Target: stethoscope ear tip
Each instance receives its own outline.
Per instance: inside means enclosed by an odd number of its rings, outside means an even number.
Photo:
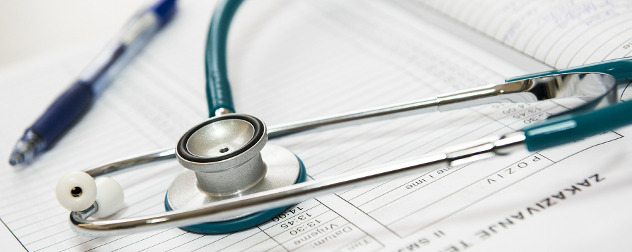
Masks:
[[[124,199],[123,189],[118,182],[108,177],[99,177],[95,179],[84,171],[71,171],[60,178],[56,187],[56,197],[61,206],[73,212],[80,212],[95,207],[94,211],[88,216],[98,218],[106,217],[116,212],[122,208]]]
[[[96,200],[97,188],[94,178],[86,173],[81,171],[72,171],[62,176],[59,180],[56,187],[56,197],[59,203],[65,208],[71,211],[82,211],[90,207]]]

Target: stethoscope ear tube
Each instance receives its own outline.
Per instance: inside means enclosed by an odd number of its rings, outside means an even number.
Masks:
[[[89,236],[101,236],[120,235],[162,228],[186,226],[207,222],[212,219],[225,218],[236,215],[260,211],[295,204],[316,196],[388,180],[407,175],[417,174],[424,171],[428,171],[453,165],[458,165],[497,155],[504,155],[523,146],[524,136],[521,132],[514,132],[498,137],[494,137],[484,141],[478,141],[450,151],[426,156],[412,161],[364,170],[360,172],[305,182],[267,191],[252,194],[237,198],[229,199],[207,204],[200,208],[192,209],[175,210],[166,213],[132,218],[112,220],[91,220],[87,219],[89,215],[81,212],[71,212],[70,219],[76,232]]]
[[[505,155],[517,149],[529,148],[534,150],[568,142],[573,140],[632,122],[630,118],[611,123],[612,118],[619,118],[631,109],[632,103],[625,103],[597,111],[570,117],[561,117],[550,123],[541,124],[501,136],[473,142],[449,151],[424,157],[414,161],[370,169],[364,172],[345,174],[328,179],[322,179],[251,194],[241,197],[214,202],[195,209],[183,209],[161,214],[135,218],[112,220],[88,220],[90,208],[85,212],[71,212],[71,221],[77,232],[90,236],[117,235],[158,228],[193,225],[215,219],[290,205],[319,195],[386,180],[427,170],[463,164],[499,155]],[[541,80],[548,84],[542,87],[557,86],[558,83],[577,87],[572,83],[591,83],[590,87],[599,88],[591,93],[588,103],[595,103],[612,93],[615,78],[602,74],[572,74],[560,76],[550,76]],[[91,175],[95,176],[128,168],[132,166],[174,156],[172,149],[102,166],[86,172]],[[588,126],[589,130],[575,129],[567,126],[573,124],[580,126]],[[598,122],[610,122],[602,127]],[[527,87],[538,82],[527,82]],[[209,119],[214,122],[220,119]],[[226,120],[232,116],[224,116]]]
[[[142,217],[114,220],[88,220],[86,215],[79,212],[72,212],[70,218],[75,231],[85,235],[96,236],[118,235],[159,228],[191,225],[206,221],[212,217],[230,216],[236,214],[255,211],[294,204],[319,195],[361,186],[366,184],[389,180],[398,177],[449,166],[459,165],[498,155],[505,155],[515,150],[527,147],[531,150],[546,148],[573,141],[632,123],[632,117],[625,116],[632,110],[632,102],[625,102],[598,110],[577,115],[569,115],[526,128],[522,131],[515,132],[487,140],[473,142],[447,152],[427,156],[408,162],[370,169],[365,171],[346,175],[306,182],[272,190],[209,204],[197,209],[172,211],[164,214],[159,214]],[[602,123],[613,121],[612,118],[620,118],[616,122]],[[587,127],[587,130],[581,130],[580,127]],[[550,141],[554,144],[542,144]],[[575,124],[579,127],[568,127]],[[549,138],[559,139],[554,141]]]

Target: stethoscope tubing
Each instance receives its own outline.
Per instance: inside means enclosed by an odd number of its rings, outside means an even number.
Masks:
[[[235,111],[228,75],[227,64],[227,40],[230,27],[233,18],[243,0],[227,0],[218,2],[210,23],[207,40],[207,51],[205,55],[206,73],[206,90],[209,113],[209,117],[227,113],[231,113]]]
[[[141,217],[112,220],[87,220],[91,212],[95,211],[94,207],[83,212],[71,212],[70,219],[76,232],[90,236],[119,235],[161,228],[191,225],[207,221],[212,218],[233,216],[237,214],[254,212],[266,209],[294,204],[316,196],[392,179],[401,176],[410,175],[445,167],[460,165],[499,155],[506,155],[516,150],[529,149],[525,141],[528,133],[517,131],[502,136],[474,142],[459,148],[442,153],[429,155],[412,161],[380,167],[366,169],[360,172],[305,182],[286,187],[213,203],[197,209],[184,209]],[[621,120],[606,124],[595,123],[596,120],[610,119],[614,116],[629,113],[632,109],[632,102],[626,102],[607,107],[598,111],[592,111],[577,115],[569,115],[557,118],[538,127],[532,127],[528,130],[536,130],[557,125],[568,125],[569,119],[584,125],[580,128],[588,126],[589,130],[578,133],[573,133],[574,139],[594,134],[607,130],[611,130],[632,123],[632,117],[625,117]],[[105,166],[88,172],[100,175],[118,170],[112,167]],[[556,134],[567,135],[562,131],[552,131]],[[601,127],[590,127],[592,124],[597,124]],[[566,139],[568,144],[573,139]],[[544,148],[551,146],[538,146]]]
[[[71,212],[70,219],[76,232],[91,236],[119,235],[160,228],[186,226],[282,206],[288,206],[321,195],[435,169],[463,164],[499,155],[505,155],[515,150],[533,149],[526,145],[529,132],[538,133],[542,128],[530,127],[526,135],[524,131],[517,131],[496,137],[492,137],[471,143],[449,151],[428,155],[412,161],[367,169],[362,171],[328,178],[305,182],[285,187],[212,203],[196,209],[181,209],[153,215],[113,220],[93,220],[87,218],[99,208],[96,203],[89,209],[79,212]],[[410,102],[283,125],[269,127],[268,134],[272,138],[325,126],[343,126],[347,123],[358,123],[386,116],[398,117],[423,112],[448,110],[501,101],[522,102],[531,102],[552,99],[578,97],[587,101],[586,105],[581,107],[596,106],[601,99],[612,103],[616,87],[613,76],[605,74],[574,73],[565,75],[543,76],[527,79],[521,79],[501,84],[482,87]],[[207,69],[207,95],[209,102],[209,113],[211,117],[228,112],[232,113],[234,109],[226,65],[226,46],[230,22],[243,0],[227,0],[219,2],[212,19],[207,42],[211,50],[207,51],[206,59]],[[94,177],[138,167],[143,164],[175,157],[175,152],[172,148],[162,151],[151,153],[105,165],[86,171],[90,175]],[[605,85],[596,87],[596,93],[586,92],[592,89],[577,90],[578,86],[565,86],[570,82],[585,78],[599,78]],[[576,137],[623,124],[606,124],[607,127],[594,128],[574,135]],[[626,103],[622,106],[612,107],[619,110],[629,111],[632,103]],[[561,121],[547,126],[565,125],[566,121]],[[588,114],[587,119],[594,118]]]
[[[565,142],[551,141],[550,138],[558,138],[567,142],[632,122],[632,118],[612,123],[598,124],[599,128],[591,124],[596,120],[603,121],[615,115],[632,110],[632,103],[628,102],[577,115],[570,114],[539,126],[531,127],[524,131],[517,131],[496,137],[492,137],[467,144],[455,149],[436,154],[432,154],[412,161],[380,167],[370,168],[359,172],[340,175],[334,177],[305,182],[285,187],[209,204],[197,209],[183,209],[142,217],[112,220],[88,220],[89,215],[98,209],[98,205],[81,212],[71,212],[70,219],[76,232],[89,236],[118,235],[159,228],[185,226],[209,221],[210,219],[221,218],[260,211],[266,209],[294,204],[316,196],[392,179],[396,177],[414,174],[439,168],[461,165],[471,162],[500,155],[506,155],[518,149],[538,150],[529,147],[526,142],[528,135],[536,135],[546,128],[554,128],[545,132],[551,132],[556,135],[541,135],[536,137],[547,139],[536,141],[536,145],[543,141],[558,144]],[[127,169],[151,162],[170,158],[174,156],[174,150],[166,150],[106,165],[87,171],[89,175],[98,176]],[[573,129],[565,129],[557,126],[567,126],[569,122],[588,125],[589,131],[574,132]],[[606,82],[614,84],[614,78],[604,74],[578,74],[590,79],[596,75],[604,77]],[[593,98],[588,103],[597,102],[601,98],[608,97],[607,93]],[[572,132],[572,137],[566,138],[567,132]],[[578,80],[572,75],[566,75],[573,79]],[[543,148],[550,147],[546,145],[538,145]]]

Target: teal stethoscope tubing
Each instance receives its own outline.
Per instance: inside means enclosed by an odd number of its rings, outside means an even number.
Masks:
[[[543,122],[523,129],[525,133],[525,141],[528,150],[533,151],[551,147],[583,138],[632,123],[632,117],[622,115],[628,111],[632,111],[632,105],[627,102],[595,111],[579,114],[571,114]],[[228,77],[226,53],[228,34],[231,21],[243,0],[224,0],[218,2],[210,26],[207,39],[206,66],[207,84],[206,88],[209,111],[209,116],[215,116],[217,110],[222,108],[235,111]],[[543,76],[547,75],[577,72],[597,72],[606,73],[614,76],[618,83],[632,80],[632,57],[626,57],[577,67],[530,74],[507,79],[507,82],[516,80]]]
[[[209,118],[217,115],[216,111],[223,109],[227,109],[231,112],[235,112],[230,83],[228,78],[227,63],[227,44],[229,29],[233,18],[236,12],[243,0],[227,0],[223,1],[218,1],[209,28],[207,40],[207,48],[205,57],[206,71],[206,91],[209,114]]]
[[[597,110],[580,113],[572,113],[556,117],[523,129],[526,147],[530,151],[536,151],[576,141],[610,130],[616,129],[632,123],[632,116],[629,115],[632,110],[632,101],[627,101]]]

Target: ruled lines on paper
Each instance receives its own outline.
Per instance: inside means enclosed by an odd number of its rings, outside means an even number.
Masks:
[[[157,37],[104,94],[81,122],[53,149],[28,168],[0,176],[0,218],[29,251],[304,251],[332,250],[351,251],[396,250],[413,240],[440,250],[459,237],[458,231],[469,232],[474,228],[473,221],[487,222],[517,204],[502,197],[516,187],[536,186],[545,190],[568,177],[583,176],[591,167],[567,168],[566,160],[576,161],[580,157],[601,160],[583,153],[621,144],[624,135],[617,132],[608,132],[565,147],[534,153],[521,152],[492,161],[438,170],[314,198],[291,207],[271,220],[253,228],[232,234],[202,235],[173,228],[128,235],[97,238],[78,235],[69,227],[68,212],[57,206],[53,191],[56,181],[64,172],[88,168],[108,161],[175,145],[181,133],[206,118],[203,57],[207,23],[213,3],[182,1],[177,19]],[[269,125],[417,99],[488,83],[501,82],[512,74],[520,74],[521,69],[498,56],[472,46],[462,39],[422,21],[386,1],[337,1],[310,0],[306,1],[248,1],[237,16],[229,51],[229,61],[237,112],[256,115]],[[305,163],[309,179],[321,179],[403,160],[409,160],[460,143],[516,130],[566,109],[561,103],[545,102],[537,104],[497,104],[441,113],[418,115],[328,131],[310,131],[269,141],[292,150]],[[4,106],[0,110],[16,119],[0,128],[0,137],[6,142],[0,153],[7,156],[14,139],[55,94],[81,65],[76,58],[70,57],[59,63],[36,64],[0,74],[0,83],[24,83],[7,87],[0,98],[19,104],[16,97],[32,93],[37,98],[34,105],[18,112]],[[111,218],[131,217],[163,212],[165,192],[174,177],[183,170],[174,160],[113,176],[126,190],[125,208]],[[43,79],[52,83],[49,89],[39,90]],[[521,190],[525,197],[540,197],[529,190]],[[480,214],[481,204],[493,209]],[[532,182],[533,177],[547,182]],[[597,160],[592,165],[601,169]]]
[[[478,1],[436,1],[430,0],[421,2],[461,22],[466,25],[543,62],[557,68],[563,68],[628,56],[632,53],[632,29],[627,25],[632,19],[631,9],[632,5],[629,1],[613,1],[609,0],[589,1],[544,1],[511,0],[505,1],[482,0]]]

